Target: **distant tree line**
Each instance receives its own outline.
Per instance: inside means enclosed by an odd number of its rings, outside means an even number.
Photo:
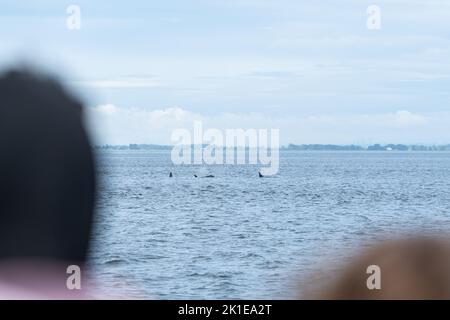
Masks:
[[[292,150],[319,151],[362,151],[366,150],[371,151],[450,151],[450,145],[437,145],[433,146],[417,145],[391,144],[386,145],[376,144],[365,147],[354,145],[343,145],[321,144],[304,144],[300,145],[290,144],[283,149]]]
[[[166,145],[146,144],[130,144],[128,145],[103,145],[94,147],[97,149],[104,150],[169,150],[173,148],[174,147]]]
[[[364,150],[364,148],[360,146],[354,145],[343,145],[321,144],[305,144],[301,145],[289,144],[287,148],[283,148],[285,149],[292,150],[298,150],[319,151],[325,151],[329,150],[340,151],[357,151]]]
[[[289,144],[288,146],[280,148],[283,150],[292,150],[315,151],[450,151],[450,145],[433,145],[429,146],[421,145],[387,144],[387,145],[376,144],[365,147],[354,145],[345,145],[323,144],[303,144],[299,145],[293,144]],[[94,148],[101,150],[170,150],[174,147],[167,145],[145,144],[130,144],[128,145],[107,145],[97,146]]]

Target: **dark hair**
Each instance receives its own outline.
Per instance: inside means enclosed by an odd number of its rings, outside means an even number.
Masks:
[[[83,262],[86,258],[92,225],[95,197],[95,169],[93,156],[88,137],[83,125],[81,104],[67,93],[57,81],[25,71],[11,71],[0,76],[0,259],[19,258],[46,259]]]

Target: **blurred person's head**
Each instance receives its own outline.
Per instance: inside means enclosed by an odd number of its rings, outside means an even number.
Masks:
[[[24,71],[11,71],[0,76],[0,263],[12,261],[53,261],[57,263],[70,263],[83,264],[86,259],[93,217],[95,190],[95,176],[94,161],[89,140],[83,125],[83,112],[81,104],[67,93],[57,81]]]
[[[391,241],[386,241],[380,245],[369,249],[347,263],[342,270],[336,273],[336,277],[321,287],[323,287],[313,294],[306,293],[302,298],[334,299],[339,300],[368,299],[394,299],[450,299],[450,246],[446,240],[425,237]],[[367,282],[374,284],[369,277],[379,271],[380,288],[368,287]],[[369,265],[379,267],[378,271],[368,269]]]

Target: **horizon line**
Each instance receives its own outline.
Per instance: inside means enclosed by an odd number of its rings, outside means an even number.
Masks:
[[[366,149],[372,147],[396,147],[400,148],[402,147],[406,147],[410,148],[415,147],[431,148],[435,147],[446,147],[450,148],[450,143],[432,144],[420,144],[389,143],[356,144],[343,144],[321,143],[306,143],[300,144],[290,143],[285,145],[281,145],[279,149],[283,149],[299,147],[338,147],[342,148],[349,147]],[[132,148],[145,147],[168,148],[172,148],[176,146],[191,146],[189,147],[199,146],[199,144],[175,145],[165,144],[143,143],[114,144],[113,144],[98,144],[92,145],[96,148],[115,147],[125,147]],[[246,145],[242,146],[238,145],[233,148],[250,148]],[[202,147],[207,146],[211,146],[211,144],[201,144]],[[234,147],[220,146],[215,147],[230,148]],[[268,146],[261,146],[264,147],[270,147]]]

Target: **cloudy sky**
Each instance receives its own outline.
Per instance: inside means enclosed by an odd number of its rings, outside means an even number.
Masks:
[[[175,128],[191,129],[193,120],[203,120],[205,128],[279,128],[281,144],[306,143],[368,144],[373,143],[450,143],[450,0],[343,0],[339,1],[265,0],[206,0],[130,1],[44,0],[38,1],[2,0],[0,6],[0,64],[3,69],[12,63],[26,62],[55,73],[85,99],[90,127],[98,143],[120,144],[137,143],[169,144],[171,133]],[[67,29],[67,6],[77,4],[81,10],[81,30]],[[381,30],[367,29],[368,5],[377,5],[381,10]]]

